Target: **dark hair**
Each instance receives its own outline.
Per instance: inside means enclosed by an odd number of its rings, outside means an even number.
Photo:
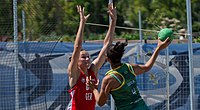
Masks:
[[[120,63],[121,61],[121,59],[124,53],[125,49],[125,47],[126,47],[128,43],[127,42],[123,43],[118,42],[114,45],[112,45],[108,48],[107,52],[107,56],[112,62],[113,63]]]

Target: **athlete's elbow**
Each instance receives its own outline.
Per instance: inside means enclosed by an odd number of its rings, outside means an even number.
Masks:
[[[148,72],[150,69],[151,71],[152,65],[145,65],[144,69],[143,67],[143,72]]]

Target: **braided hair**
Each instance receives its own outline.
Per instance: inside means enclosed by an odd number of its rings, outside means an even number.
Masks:
[[[113,63],[120,63],[121,61],[121,59],[124,53],[125,49],[125,47],[126,47],[128,43],[127,42],[123,43],[121,43],[118,41],[115,45],[111,45],[108,49],[107,52],[107,56],[112,62]]]

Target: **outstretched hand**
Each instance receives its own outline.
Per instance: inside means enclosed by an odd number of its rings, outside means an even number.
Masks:
[[[79,5],[77,5],[77,11],[80,15],[80,20],[86,22],[88,18],[90,15],[91,14],[89,14],[85,16],[84,13],[84,7],[82,7]]]
[[[171,42],[170,38],[168,37],[165,41],[161,41],[158,37],[158,42],[157,47],[161,50],[167,47]]]
[[[92,80],[91,76],[87,77],[86,78],[86,86],[88,86],[93,92],[94,89],[98,89],[99,81],[98,79],[97,82],[92,81]]]
[[[113,7],[113,3],[109,3],[108,6],[108,12],[112,20],[116,20],[117,18],[117,14],[116,7]]]

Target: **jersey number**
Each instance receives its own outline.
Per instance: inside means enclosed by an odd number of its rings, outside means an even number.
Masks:
[[[134,87],[132,90],[132,94],[136,94],[136,91]]]
[[[92,100],[92,93],[86,93],[85,96],[86,100]]]

